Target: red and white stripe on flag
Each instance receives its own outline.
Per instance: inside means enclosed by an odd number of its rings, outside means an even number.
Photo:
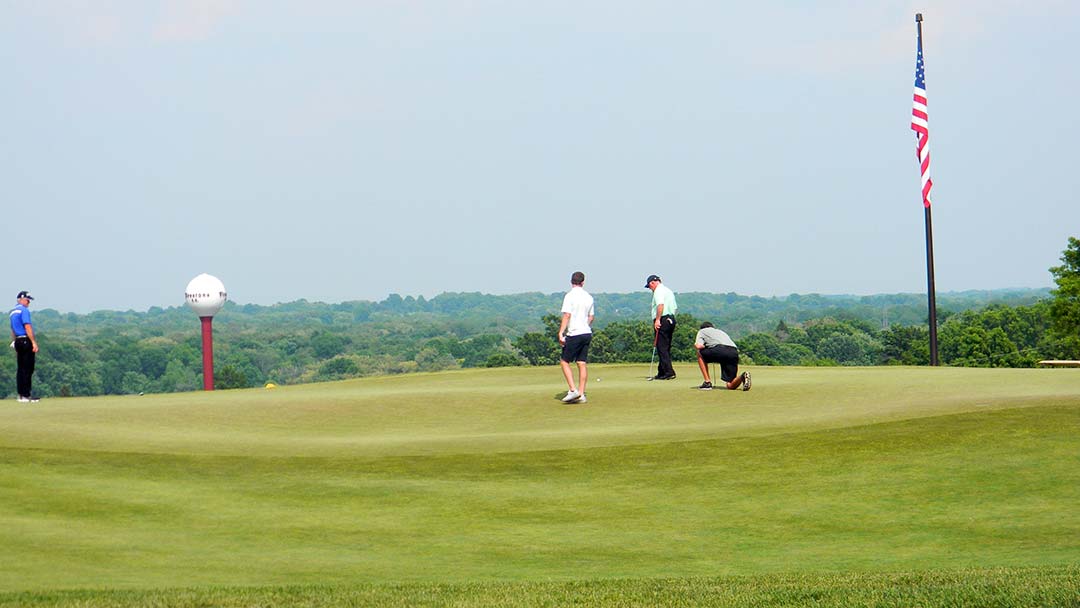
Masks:
[[[925,208],[930,206],[930,191],[932,187],[932,181],[930,177],[930,159],[928,143],[928,125],[927,96],[925,86],[925,76],[922,47],[920,38],[918,46],[911,127],[916,132],[917,140],[917,156],[920,164],[923,202]]]

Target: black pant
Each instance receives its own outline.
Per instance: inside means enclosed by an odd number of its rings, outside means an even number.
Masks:
[[[664,377],[675,376],[675,372],[672,365],[671,346],[676,323],[674,315],[663,315],[661,319],[660,327],[657,333],[656,343],[659,362],[657,370],[657,377]]]
[[[15,340],[15,348],[17,355],[17,373],[16,375],[18,395],[22,397],[31,397],[31,392],[32,377],[35,368],[36,354],[33,350],[33,346],[29,338],[21,337]]]
[[[732,381],[738,373],[739,353],[738,348],[725,345],[715,345],[699,351],[699,355],[705,364],[712,363],[719,363],[721,372],[721,380],[728,382]]]

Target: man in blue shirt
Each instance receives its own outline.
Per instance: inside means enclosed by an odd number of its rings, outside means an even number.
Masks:
[[[30,303],[34,298],[26,291],[20,291],[17,295],[18,305],[9,312],[12,335],[14,340],[12,345],[17,352],[17,383],[18,401],[22,403],[30,403],[39,402],[38,398],[31,396],[31,386],[37,353],[39,349],[34,333],[29,308]]]

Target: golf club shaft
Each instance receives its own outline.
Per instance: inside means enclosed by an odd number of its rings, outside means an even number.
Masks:
[[[655,365],[655,361],[657,354],[658,330],[654,329],[654,340],[651,359],[649,368],[650,378],[652,377],[653,369]]]

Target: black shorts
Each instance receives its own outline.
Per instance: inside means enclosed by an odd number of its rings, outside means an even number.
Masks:
[[[590,333],[573,336],[567,336],[562,349],[561,360],[569,363],[574,361],[587,362],[589,346],[593,335]]]
[[[726,382],[729,382],[735,378],[738,372],[739,352],[737,348],[724,345],[717,345],[712,347],[704,348],[699,351],[703,361],[707,363],[719,363],[721,371],[721,379]]]

